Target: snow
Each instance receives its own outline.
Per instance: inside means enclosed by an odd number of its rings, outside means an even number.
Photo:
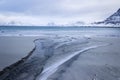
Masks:
[[[120,27],[120,11],[119,10],[105,20],[100,22],[97,22],[94,24],[100,26],[101,25],[113,27]]]

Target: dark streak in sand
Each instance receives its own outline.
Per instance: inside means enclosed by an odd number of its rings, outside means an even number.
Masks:
[[[30,78],[32,79],[28,79],[31,80],[35,80],[35,77],[42,72],[43,68],[44,67],[40,67],[39,71],[38,69],[36,74],[35,72],[33,73],[31,72],[32,68],[31,66],[30,68],[31,64],[24,63],[28,60],[28,59],[33,53],[36,49],[36,44],[32,51],[30,51],[30,53],[26,56],[20,60],[13,64],[5,68],[1,71],[0,72],[0,80],[22,80],[20,79],[16,79],[18,76],[25,72],[26,74],[26,72],[30,75],[28,76],[29,75],[23,77],[26,78],[33,74],[34,74],[34,79]],[[33,41],[35,42],[37,40],[39,40],[37,39],[35,40]],[[26,69],[23,69],[24,68]]]

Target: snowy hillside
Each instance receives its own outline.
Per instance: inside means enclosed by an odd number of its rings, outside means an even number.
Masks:
[[[58,20],[58,22],[55,20],[52,21],[48,20],[43,21],[38,19],[39,18],[33,17],[35,18],[31,17],[21,16],[13,17],[15,16],[10,16],[0,15],[0,26],[61,26],[65,27],[72,26],[101,26],[99,27],[103,26],[101,27],[105,26],[118,27],[120,27],[120,10],[119,8],[116,12],[109,17],[103,21],[97,22],[97,19],[96,21],[95,19],[96,22],[92,23],[88,23],[78,20],[69,21],[63,22],[59,22]]]
[[[95,24],[100,25],[110,25],[119,27],[120,25],[120,9],[118,9],[117,12],[116,12],[105,20],[100,22],[95,22]]]

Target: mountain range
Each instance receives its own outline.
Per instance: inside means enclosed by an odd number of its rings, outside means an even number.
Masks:
[[[113,27],[119,27],[120,25],[120,7],[116,12],[104,20],[103,21],[86,24],[85,22],[80,21],[76,21],[71,23],[63,24],[59,24],[52,22],[42,25],[40,26],[113,26],[111,27],[115,26]],[[38,26],[38,24],[34,24],[30,23],[29,24],[24,22],[25,21],[22,22],[18,20],[19,21],[11,20],[7,21],[3,20],[0,20],[0,25],[3,26]]]

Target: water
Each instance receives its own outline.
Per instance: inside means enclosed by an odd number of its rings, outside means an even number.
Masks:
[[[97,26],[89,27],[85,27],[83,26],[79,27],[73,26],[69,27],[65,27],[51,26],[0,26],[0,30],[13,30],[11,31],[18,30],[43,30],[47,31],[45,30],[50,31],[55,31],[55,30],[59,31],[63,30],[61,31],[66,30],[64,31],[68,30],[67,31],[71,30],[75,30],[79,31],[80,30],[93,30],[91,31],[96,30],[107,30],[105,29],[110,30],[117,30],[115,29],[120,30],[120,28],[119,27],[115,28],[109,27],[95,27]]]
[[[24,34],[31,35],[38,35],[42,33],[40,32],[45,32],[49,34],[52,33],[50,34],[60,33],[64,33],[68,32],[66,33],[78,34],[82,35],[83,34],[88,34],[86,35],[95,34],[93,35],[98,34],[96,35],[100,34],[98,35],[102,34],[100,35],[104,34],[102,35],[108,34],[112,36],[120,36],[120,28],[105,27],[104,26],[102,27],[95,27],[97,26],[89,27],[83,27],[85,26],[78,27],[74,26],[68,27],[63,27],[53,26],[55,27],[51,26],[0,26],[0,35],[8,35],[12,34],[13,35],[18,34],[22,35],[20,34],[26,35]]]

